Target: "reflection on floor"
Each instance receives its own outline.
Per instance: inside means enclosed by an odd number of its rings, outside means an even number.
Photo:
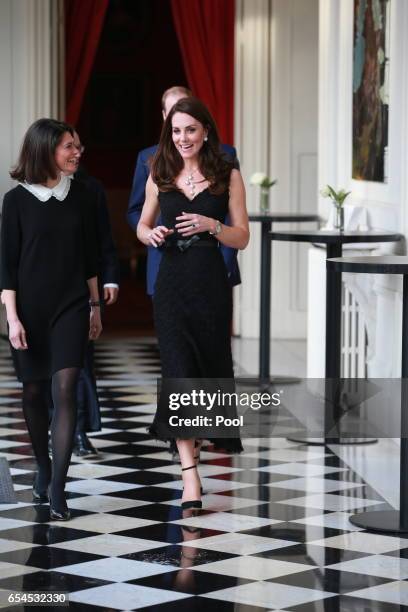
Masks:
[[[306,341],[298,340],[272,340],[270,346],[270,366],[272,375],[288,375],[306,378]],[[245,339],[234,337],[232,344],[235,362],[247,374],[255,376],[258,372],[259,344],[258,339]]]
[[[92,438],[100,453],[96,460],[72,460],[67,488],[73,519],[66,523],[50,523],[47,505],[33,505],[31,498],[34,465],[20,406],[20,392],[12,373],[6,345],[0,347],[0,454],[9,460],[19,504],[0,507],[0,598],[3,608],[15,609],[3,597],[9,591],[69,591],[71,610],[95,611],[148,609],[170,611],[259,612],[269,610],[284,610],[293,612],[394,611],[408,610],[408,538],[369,534],[350,525],[349,513],[388,508],[382,497],[328,448],[300,446],[283,438],[246,439],[244,454],[232,457],[205,445],[200,468],[204,490],[203,509],[194,517],[190,510],[183,514],[180,507],[181,485],[180,469],[164,446],[150,439],[145,431],[154,411],[155,379],[160,369],[155,341],[141,339],[98,343],[98,370],[104,429]]]

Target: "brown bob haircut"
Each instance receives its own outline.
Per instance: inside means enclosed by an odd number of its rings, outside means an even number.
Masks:
[[[28,129],[24,137],[17,164],[10,172],[10,176],[15,180],[32,184],[44,183],[50,178],[55,179],[58,174],[57,168],[55,162],[55,151],[63,136],[67,132],[73,137],[74,131],[71,126],[63,122],[47,118],[43,118],[34,122]]]
[[[226,191],[229,186],[231,171],[235,165],[222,151],[217,129],[215,122],[206,106],[198,98],[188,97],[179,100],[172,108],[164,122],[157,151],[153,159],[151,171],[153,181],[161,191],[169,191],[178,189],[174,181],[184,168],[184,161],[174,145],[172,137],[172,118],[177,113],[186,113],[202,124],[208,132],[207,139],[201,148],[199,154],[199,163],[200,171],[209,183],[209,191],[214,194],[220,194]]]

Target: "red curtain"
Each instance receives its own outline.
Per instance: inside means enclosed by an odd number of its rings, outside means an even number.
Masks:
[[[235,0],[171,0],[173,19],[182,54],[184,66],[189,85],[195,95],[207,105],[216,121],[219,131],[221,140],[226,143],[233,143],[234,76],[234,34]]]
[[[66,64],[66,121],[74,126],[79,118],[82,102],[91,72],[106,12],[110,0],[65,0],[65,42]]]

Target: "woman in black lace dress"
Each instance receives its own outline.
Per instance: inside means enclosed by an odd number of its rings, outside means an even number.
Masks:
[[[137,232],[138,238],[145,244],[164,249],[154,296],[154,316],[160,351],[163,380],[200,379],[227,379],[233,382],[233,371],[230,336],[232,312],[231,292],[226,269],[218,243],[241,250],[247,246],[249,238],[248,219],[245,204],[245,191],[241,175],[222,152],[215,123],[206,107],[196,98],[183,98],[174,105],[164,124],[159,145],[146,187],[146,198]],[[182,465],[184,487],[182,502],[183,508],[201,507],[199,478],[194,459],[195,438],[190,427],[189,434],[177,434],[176,441]],[[175,439],[169,424],[169,417],[178,413],[169,411],[169,395],[162,392],[154,422],[151,429],[153,435],[162,439]],[[228,438],[222,439],[222,447],[235,453],[242,450],[240,438]],[[159,210],[162,218],[162,225],[154,227]],[[223,224],[228,213],[231,225]]]

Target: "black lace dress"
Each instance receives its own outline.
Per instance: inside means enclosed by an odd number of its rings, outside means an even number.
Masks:
[[[224,261],[216,239],[206,232],[195,235],[191,244],[176,232],[166,240],[153,298],[155,326],[159,344],[162,372],[162,379],[204,379],[208,380],[227,379],[233,384],[233,368],[231,348],[232,297]],[[190,200],[181,191],[159,192],[159,200],[163,225],[171,229],[177,224],[176,218],[184,212],[201,214],[223,222],[228,211],[229,192],[219,195],[211,194],[208,187]],[[154,437],[171,441],[174,449],[174,439],[168,426],[169,411],[168,398],[163,392],[158,403],[158,409],[150,431]],[[242,444],[235,428],[234,437],[204,435],[218,447],[233,452],[242,452]],[[183,438],[203,436],[194,436],[190,435],[176,435]],[[217,406],[218,413],[223,409]]]

